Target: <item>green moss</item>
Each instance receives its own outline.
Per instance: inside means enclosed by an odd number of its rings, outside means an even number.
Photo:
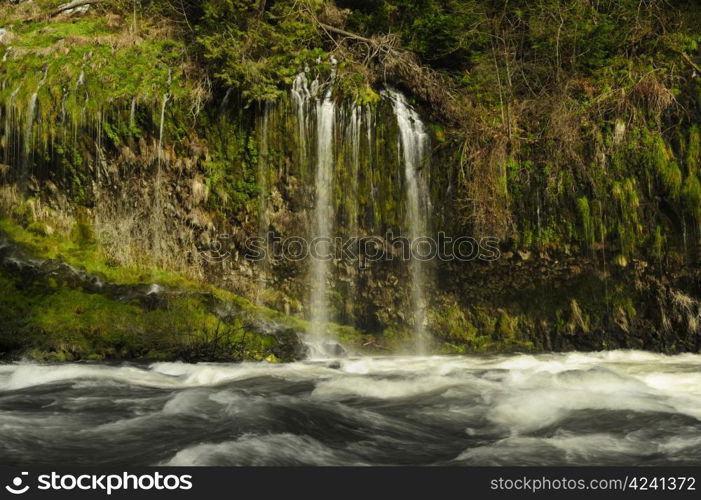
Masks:
[[[683,188],[683,197],[686,208],[692,215],[697,224],[701,224],[701,184],[696,175],[690,174],[685,180]]]
[[[124,303],[107,296],[49,283],[42,279],[20,286],[20,282],[5,272],[0,272],[0,316],[3,321],[0,330],[0,355],[19,351],[31,358],[54,361],[67,361],[81,359],[122,359],[145,358],[200,360],[260,360],[273,355],[275,359],[284,351],[287,357],[291,351],[276,350],[279,343],[275,337],[253,332],[247,327],[243,316],[223,321],[210,311],[206,294],[192,293],[173,297],[157,307],[145,307],[138,302]]]
[[[439,342],[439,351],[447,353],[459,354],[493,352],[528,351],[533,350],[533,344],[520,338],[519,332],[521,319],[517,316],[510,315],[506,309],[481,306],[463,310],[457,303],[439,305],[429,311],[430,329]]]
[[[513,341],[517,339],[519,318],[510,316],[503,308],[498,311],[498,318],[495,333],[498,340],[505,341]]]
[[[27,328],[44,332],[55,343],[75,346],[72,351],[83,354],[93,351],[92,343],[119,346],[133,346],[141,331],[142,311],[136,306],[118,303],[100,295],[87,293],[79,290],[59,290],[38,299],[28,320]]]
[[[466,318],[465,313],[457,304],[446,304],[446,305],[430,310],[430,323],[432,331],[440,338],[453,342],[459,341],[463,342],[467,342],[475,338],[479,330]]]
[[[582,230],[582,237],[589,247],[593,246],[595,239],[594,225],[593,223],[592,216],[588,200],[585,196],[577,200],[577,209],[580,217]]]
[[[619,216],[615,227],[618,238],[619,247],[623,256],[629,256],[635,254],[637,248],[640,243],[643,232],[639,216],[639,212],[640,202],[638,193],[636,180],[633,178],[629,178],[620,183],[618,181],[613,183],[612,195],[618,206]]]
[[[654,258],[658,260],[662,258],[666,244],[665,238],[663,234],[663,230],[661,226],[657,225],[655,230],[650,239],[650,247],[651,245],[650,255]]]
[[[132,285],[147,282],[154,282],[175,287],[179,286],[197,288],[198,284],[178,273],[162,269],[151,268],[116,266],[102,250],[95,240],[94,231],[89,221],[84,217],[78,217],[77,221],[69,234],[63,234],[57,230],[48,234],[44,232],[30,231],[19,224],[8,218],[0,219],[0,230],[9,235],[11,239],[25,246],[33,253],[39,257],[62,260],[74,266],[85,270],[90,273],[100,275],[108,281],[118,284]],[[38,223],[52,227],[51,221]]]
[[[686,154],[686,168],[689,175],[694,175],[698,174],[699,168],[701,161],[701,130],[698,125],[694,125],[690,128]]]

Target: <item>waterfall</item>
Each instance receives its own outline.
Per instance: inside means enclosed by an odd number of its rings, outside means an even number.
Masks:
[[[321,98],[319,81],[315,78],[310,85],[307,75],[310,69],[306,68],[294,78],[291,94],[292,101],[297,119],[297,139],[298,143],[300,172],[304,172],[307,164],[310,145],[314,144],[313,132],[316,136],[315,140],[314,189],[315,204],[309,233],[310,239],[317,238],[323,240],[316,245],[317,256],[327,256],[331,250],[330,240],[333,236],[334,223],[333,190],[335,124],[337,112],[330,87]],[[328,290],[329,260],[310,256],[310,266],[308,274],[309,287],[311,291],[309,300],[310,320],[308,331],[302,339],[308,350],[308,356],[313,359],[333,357],[339,353],[339,344],[329,337],[326,332],[329,320]],[[310,116],[314,112],[316,120],[314,130],[310,125]]]
[[[363,121],[363,107],[353,105],[347,121],[344,140],[345,144],[344,169],[343,176],[340,180],[346,188],[343,192],[343,204],[346,214],[346,238],[357,238],[361,237],[360,226],[360,181],[361,162],[363,158],[361,154],[361,141],[363,137],[362,129]],[[354,314],[358,298],[357,275],[352,267],[354,263],[350,263],[350,267],[346,267],[346,278],[347,288],[344,294],[344,312]],[[370,144],[368,141],[368,149]]]
[[[34,141],[33,138],[33,131],[39,91],[47,77],[47,70],[45,69],[42,77],[38,84],[36,89],[31,96],[27,106],[24,136],[24,147],[21,164],[20,183],[20,188],[23,192],[26,188],[28,179],[30,173]]]
[[[258,140],[259,144],[257,174],[257,183],[259,188],[258,211],[258,234],[261,239],[267,242],[267,235],[270,225],[268,210],[270,190],[269,149],[269,122],[271,111],[269,102],[265,102],[262,106],[262,111],[259,116],[259,120],[257,128],[259,135]],[[266,252],[259,264],[259,284],[256,294],[256,303],[261,305],[261,294],[265,289],[266,279],[270,271],[269,261],[267,253],[267,244],[266,246]]]
[[[168,92],[163,95],[162,99],[160,115],[159,132],[158,142],[157,157],[157,176],[158,174],[157,182],[160,183],[162,152],[163,132],[166,106],[170,96]]]
[[[350,199],[350,203],[346,203],[349,210],[348,218],[349,230],[349,236],[354,237],[358,236],[358,213],[360,160],[361,156],[360,152],[361,144],[362,108],[353,105],[347,130],[347,141],[350,154],[350,191],[348,195]]]
[[[298,126],[298,147],[300,154],[299,160],[301,169],[305,166],[307,161],[307,145],[308,119],[308,110],[311,97],[308,81],[306,76],[307,68],[297,75],[293,83],[291,94],[293,103],[296,110]]]
[[[310,274],[311,295],[310,299],[311,321],[305,341],[310,350],[310,358],[329,357],[327,346],[330,342],[326,334],[326,329],[329,321],[328,300],[328,279],[330,259],[328,259],[332,250],[330,242],[332,237],[334,212],[333,206],[332,187],[334,160],[334,131],[336,116],[336,106],[332,98],[332,90],[328,89],[323,98],[317,98],[316,109],[316,132],[317,138],[316,151],[315,194],[316,199],[313,217],[311,238],[318,240],[314,248],[319,253],[310,256],[311,265]]]
[[[161,162],[162,156],[163,131],[165,118],[166,105],[170,99],[170,93],[167,89],[163,95],[160,116],[159,128],[158,151],[158,169],[157,188],[160,188]],[[172,70],[169,69],[167,83],[168,89],[172,83]]]
[[[21,87],[17,87],[11,94],[6,106],[5,117],[5,127],[4,131],[5,135],[4,158],[4,163],[8,165],[13,165],[13,160],[17,157],[18,147],[18,138],[16,132],[19,112],[18,111],[15,104],[15,99]]]
[[[162,257],[164,249],[163,241],[164,229],[164,220],[162,198],[162,160],[163,134],[166,106],[171,95],[166,91],[163,95],[161,104],[159,130],[157,157],[157,167],[154,191],[154,208],[151,214],[151,225],[153,233],[153,240],[152,245],[154,254],[153,257],[156,262]]]
[[[406,223],[409,241],[415,242],[417,238],[428,236],[428,214],[430,203],[427,186],[421,175],[421,170],[426,163],[429,137],[418,114],[406,101],[405,97],[397,91],[389,89],[386,94],[391,100],[399,129],[398,148],[401,152],[401,159],[404,165],[404,178],[406,202]],[[412,254],[410,262],[412,308],[414,312],[414,330],[416,350],[421,354],[427,351],[427,342],[425,328],[426,314],[425,288],[427,275],[425,262],[413,255],[416,245],[412,245]]]
[[[366,129],[367,145],[367,154],[368,176],[370,179],[370,199],[374,205],[375,197],[375,190],[373,170],[373,149],[375,144],[373,140],[373,127],[375,126],[374,119],[374,114],[372,108],[366,105],[365,110]]]
[[[25,155],[28,157],[32,149],[32,144],[34,120],[35,115],[36,111],[36,106],[38,98],[38,88],[31,96],[28,104],[26,113],[25,136],[24,149],[25,147]]]
[[[338,354],[338,343],[328,335],[329,323],[333,319],[329,300],[333,238],[337,235],[334,191],[340,195],[342,235],[350,238],[362,236],[367,231],[360,211],[366,202],[376,205],[376,198],[373,159],[375,155],[383,156],[381,151],[373,152],[375,117],[371,107],[354,105],[339,109],[332,98],[332,90],[322,86],[318,79],[310,80],[306,70],[299,73],[293,81],[291,99],[297,122],[297,145],[299,149],[300,172],[304,172],[306,163],[312,168],[315,203],[310,224],[309,236],[317,253],[311,255],[308,275],[310,324],[303,339],[311,359],[327,358]],[[388,90],[382,93],[391,103],[398,126],[398,161],[403,170],[404,225],[407,238],[411,241],[428,236],[430,204],[425,170],[421,172],[428,159],[429,136],[421,119],[402,94],[394,90]],[[426,285],[429,275],[426,264],[413,253],[409,265],[411,280],[411,303],[416,351],[422,353],[427,352],[426,319]],[[357,289],[352,276],[345,296],[355,298]],[[336,171],[335,166],[339,160],[343,170]],[[353,305],[346,303],[346,310],[350,311]],[[364,194],[366,188],[370,193]]]
[[[129,121],[129,127],[132,131],[135,127],[135,123],[136,103],[136,98],[132,97],[130,106]]]

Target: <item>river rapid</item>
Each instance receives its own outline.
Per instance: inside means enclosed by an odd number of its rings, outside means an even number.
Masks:
[[[0,463],[7,465],[402,465],[701,465],[701,355],[688,354],[671,356],[632,351],[528,355],[393,357],[353,358],[281,364],[254,363],[232,364],[78,364],[44,365],[21,363],[0,365]]]

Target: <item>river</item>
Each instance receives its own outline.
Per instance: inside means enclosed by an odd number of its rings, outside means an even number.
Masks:
[[[689,354],[670,356],[633,351],[528,355],[450,356],[354,358],[286,364],[249,363],[239,364],[78,364],[44,365],[24,363],[0,365],[0,463],[7,465],[434,465],[701,465],[701,355]]]

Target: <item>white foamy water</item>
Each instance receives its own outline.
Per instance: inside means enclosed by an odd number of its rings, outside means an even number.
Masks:
[[[255,465],[386,465],[602,464],[645,465],[701,464],[701,355],[668,356],[632,351],[501,356],[357,358],[273,365],[265,363],[221,364],[158,363],[147,365],[68,364],[63,365],[13,364],[0,366],[0,461],[5,464],[44,465],[56,463],[84,464]]]

